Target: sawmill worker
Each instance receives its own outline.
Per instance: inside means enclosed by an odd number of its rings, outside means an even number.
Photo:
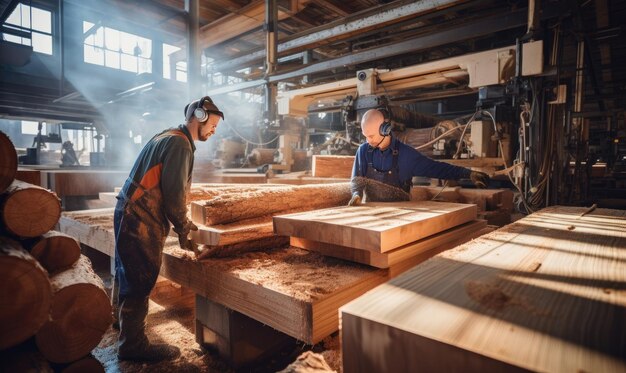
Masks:
[[[391,124],[384,110],[378,109],[371,109],[364,114],[361,123],[362,132],[367,140],[357,150],[352,172],[351,187],[352,196],[349,205],[353,206],[361,204],[364,194],[370,202],[376,201],[383,202],[410,200],[410,189],[412,185],[412,177],[417,176],[445,179],[454,179],[469,178],[479,188],[485,188],[489,182],[489,176],[483,173],[437,161],[423,155],[412,147],[403,143],[391,134]]]
[[[171,224],[179,237],[180,246],[184,249],[191,249],[193,244],[188,238],[189,232],[198,228],[187,218],[186,196],[190,188],[195,148],[194,141],[206,141],[215,131],[217,124],[225,116],[208,96],[187,104],[184,110],[186,124],[160,132],[148,141],[139,154],[127,180],[117,197],[118,201],[114,212],[115,252],[115,274],[112,299],[115,316],[119,323],[113,325],[119,327],[118,358],[122,360],[156,361],[174,358],[181,353],[177,347],[165,344],[151,344],[145,333],[149,294],[154,286],[161,266],[162,252]]]

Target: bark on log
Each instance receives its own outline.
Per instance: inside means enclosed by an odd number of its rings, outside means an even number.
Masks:
[[[43,188],[17,180],[15,180],[0,197],[0,208],[1,220],[4,227],[8,232],[20,237],[29,238],[40,236],[54,228],[60,217],[61,211],[61,206],[59,198],[52,192]]]
[[[280,213],[298,212],[343,205],[347,204],[351,196],[349,183],[334,183],[336,184],[317,185],[285,186],[275,189],[267,189],[245,193],[236,193],[219,196],[207,201],[200,201],[191,203],[192,218],[195,222],[206,225],[221,224],[268,215],[274,215]]]
[[[50,231],[40,237],[24,241],[23,244],[29,250],[31,255],[51,274],[70,268],[80,257],[81,251],[79,243],[75,238],[60,232],[54,231]]]
[[[43,324],[47,321],[51,306],[52,294],[47,272],[18,242],[0,236],[0,350],[19,344],[35,334]]]
[[[110,301],[105,291],[102,280],[95,274],[87,257],[81,255],[80,259],[69,269],[49,278],[53,291],[53,298],[50,319],[36,334],[36,343],[42,354],[49,360],[56,363],[65,363],[74,361],[88,354],[101,340],[105,332],[112,323],[112,318]]]
[[[10,186],[15,178],[17,170],[17,154],[13,144],[6,134],[0,131],[0,193]]]

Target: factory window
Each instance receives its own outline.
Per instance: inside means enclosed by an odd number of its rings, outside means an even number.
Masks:
[[[39,122],[35,121],[21,121],[21,130],[22,134],[27,135],[37,135],[38,133],[38,128]],[[42,134],[46,134],[46,125],[44,122],[42,125]]]
[[[183,82],[187,82],[187,72],[186,61],[172,61],[173,54],[181,50],[181,48],[171,45],[163,43],[163,77],[166,79],[172,79],[172,72],[174,73],[174,76],[177,81]],[[173,66],[174,70],[172,71],[172,63],[175,62]]]
[[[107,27],[102,26],[98,26],[91,22],[83,21],[84,43],[84,62],[140,74],[152,72],[152,62],[151,58],[152,48],[152,41],[142,37]]]
[[[50,55],[53,55],[52,27],[52,13],[49,11],[26,5],[20,3],[6,20],[4,25],[3,40],[24,45],[32,45],[34,52]],[[10,30],[31,33],[31,38],[12,35]]]

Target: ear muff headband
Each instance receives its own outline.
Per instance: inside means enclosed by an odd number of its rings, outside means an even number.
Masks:
[[[384,119],[382,123],[380,124],[379,129],[379,134],[384,137],[388,136],[391,134],[392,126],[389,117],[387,113],[387,110],[383,109],[378,109],[383,115]]]
[[[205,96],[199,101],[198,106],[193,112],[198,121],[202,123],[206,121],[209,117],[209,115],[204,109],[204,102],[206,101],[207,97]]]

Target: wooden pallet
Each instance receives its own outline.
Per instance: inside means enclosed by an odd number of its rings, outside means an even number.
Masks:
[[[556,206],[547,208],[491,233],[439,255],[341,308],[343,363],[344,372],[396,371],[529,371],[626,372],[626,330],[623,326],[626,315],[626,211],[605,209],[588,210],[584,208]]]

